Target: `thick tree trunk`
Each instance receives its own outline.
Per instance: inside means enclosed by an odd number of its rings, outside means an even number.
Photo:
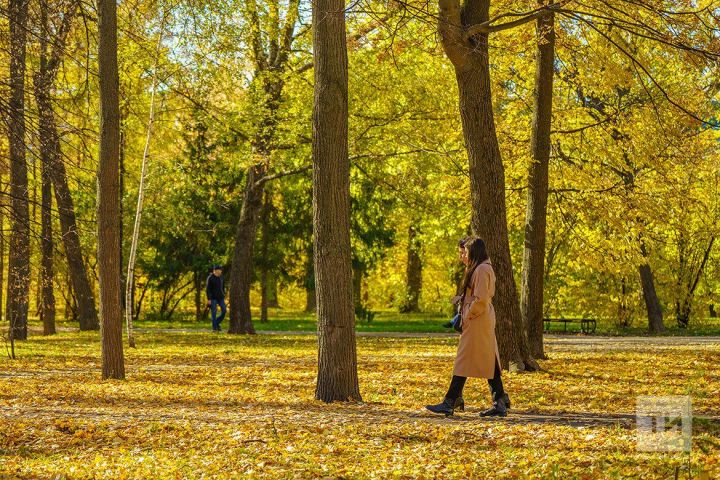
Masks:
[[[646,305],[649,331],[652,333],[660,333],[664,331],[663,314],[659,299],[655,287],[653,274],[650,266],[647,260],[648,254],[644,243],[641,239],[640,249],[645,262],[638,267],[641,281],[643,296]]]
[[[638,267],[641,280],[643,295],[647,310],[649,331],[652,333],[660,333],[665,330],[663,322],[663,313],[654,284],[653,274],[649,264],[645,263]]]
[[[51,173],[59,215],[62,238],[70,277],[77,300],[78,319],[80,330],[97,330],[100,326],[93,291],[83,259],[73,202],[67,180],[66,170],[62,161],[58,160],[53,162]]]
[[[10,338],[23,340],[27,338],[27,320],[29,304],[29,275],[30,263],[28,177],[25,144],[25,112],[24,105],[26,57],[26,35],[29,0],[9,0],[8,11],[10,34],[10,97],[8,103],[8,127],[10,171],[11,221],[11,232],[8,268],[7,305],[7,317],[10,323]]]
[[[491,94],[488,39],[488,34],[481,31],[470,38],[466,37],[466,29],[488,22],[490,0],[475,0],[466,2],[461,9],[458,0],[439,0],[438,28],[444,51],[454,66],[459,90],[459,105],[464,137],[469,160],[473,232],[485,239],[497,278],[496,293],[493,301],[497,316],[496,328],[501,360],[504,367],[513,370],[534,370],[539,367],[530,352],[527,337],[523,327],[516,284],[514,280],[510,253],[506,213],[504,170],[495,128]]]
[[[531,149],[533,158],[529,171],[522,277],[521,300],[521,311],[524,325],[527,331],[530,350],[534,358],[546,358],[543,345],[544,315],[544,284],[547,202],[548,194],[548,173],[551,145],[552,104],[555,48],[554,15],[551,14],[537,19],[537,47]]]
[[[718,317],[718,313],[714,304],[709,304],[708,309],[710,318],[716,318]],[[0,278],[1,280],[1,276]],[[1,281],[0,283],[1,285]]]
[[[497,315],[497,339],[503,367],[512,370],[536,370],[538,366],[531,354],[522,322],[517,289],[513,274],[507,225],[504,170],[495,128],[491,92],[488,41],[488,34],[477,34],[475,38],[475,48],[468,53],[464,64],[456,68],[456,76],[459,89],[461,117],[466,148],[468,152],[471,187],[472,217],[472,227],[475,234],[483,238],[486,242],[497,278],[496,292],[493,302]],[[489,0],[480,0],[477,9],[469,19],[473,24],[485,22],[488,18]]]
[[[259,216],[261,210],[263,189],[261,185],[255,185],[265,172],[265,167],[258,165],[254,165],[247,169],[245,192],[241,211],[236,230],[230,282],[230,326],[228,332],[236,334],[254,334],[255,330],[252,322],[250,304],[250,292],[252,280],[253,258],[253,253]]]
[[[407,264],[406,267],[406,294],[404,302],[400,310],[402,313],[419,312],[419,300],[422,289],[422,271],[421,246],[417,237],[417,229],[411,224],[408,230]]]
[[[121,275],[121,265],[118,245],[120,241],[119,179],[119,83],[117,59],[117,5],[115,0],[98,0],[98,52],[100,104],[100,142],[97,180],[98,264],[99,269],[102,352],[102,378],[124,379],[125,374],[122,338]]]
[[[315,398],[326,402],[360,400],[352,291],[352,277],[349,212],[350,208],[348,138],[348,64],[345,23],[345,5],[343,0],[316,0],[312,6],[313,42],[315,83],[314,88],[313,131],[312,155],[313,159],[313,205],[314,259],[317,295],[318,343],[318,371]]]

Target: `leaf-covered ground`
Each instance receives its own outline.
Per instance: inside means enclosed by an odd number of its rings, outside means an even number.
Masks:
[[[361,388],[364,403],[326,405],[313,400],[316,360],[313,336],[214,336],[206,333],[140,333],[137,350],[126,350],[127,381],[100,381],[98,333],[63,333],[54,337],[34,337],[18,346],[19,360],[0,359],[0,478],[600,478],[673,478],[676,467],[687,465],[687,456],[673,453],[645,453],[636,450],[634,413],[636,395],[691,394],[694,409],[692,467],[695,476],[704,470],[709,478],[720,478],[720,346],[715,339],[643,339],[563,336],[550,338],[543,373],[504,374],[514,407],[507,419],[483,420],[477,414],[490,403],[486,382],[470,379],[465,392],[468,411],[446,419],[425,414],[423,405],[440,401],[448,382],[457,339],[452,337],[412,338],[358,337]]]

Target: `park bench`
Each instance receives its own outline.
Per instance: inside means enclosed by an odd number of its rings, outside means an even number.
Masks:
[[[550,326],[552,322],[559,322],[563,323],[563,331],[567,333],[567,327],[568,323],[580,323],[581,332],[585,334],[594,333],[596,329],[596,320],[588,318],[544,318],[544,327],[545,332],[550,332]]]

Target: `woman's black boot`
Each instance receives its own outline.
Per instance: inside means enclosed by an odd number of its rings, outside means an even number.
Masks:
[[[507,416],[507,406],[505,402],[505,395],[503,395],[499,398],[495,399],[493,403],[493,407],[482,412],[480,414],[481,417],[485,417],[496,416],[503,417]]]
[[[461,396],[454,400],[446,397],[442,403],[435,405],[427,405],[425,408],[434,413],[441,414],[448,416],[452,416],[456,408],[460,410],[464,411],[464,402]]]

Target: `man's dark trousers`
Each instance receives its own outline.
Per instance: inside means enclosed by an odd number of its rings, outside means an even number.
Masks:
[[[220,331],[220,324],[224,318],[227,310],[224,298],[219,300],[212,299],[210,304],[210,308],[212,323],[213,330]],[[221,310],[221,314],[217,317],[217,307],[220,306]]]

